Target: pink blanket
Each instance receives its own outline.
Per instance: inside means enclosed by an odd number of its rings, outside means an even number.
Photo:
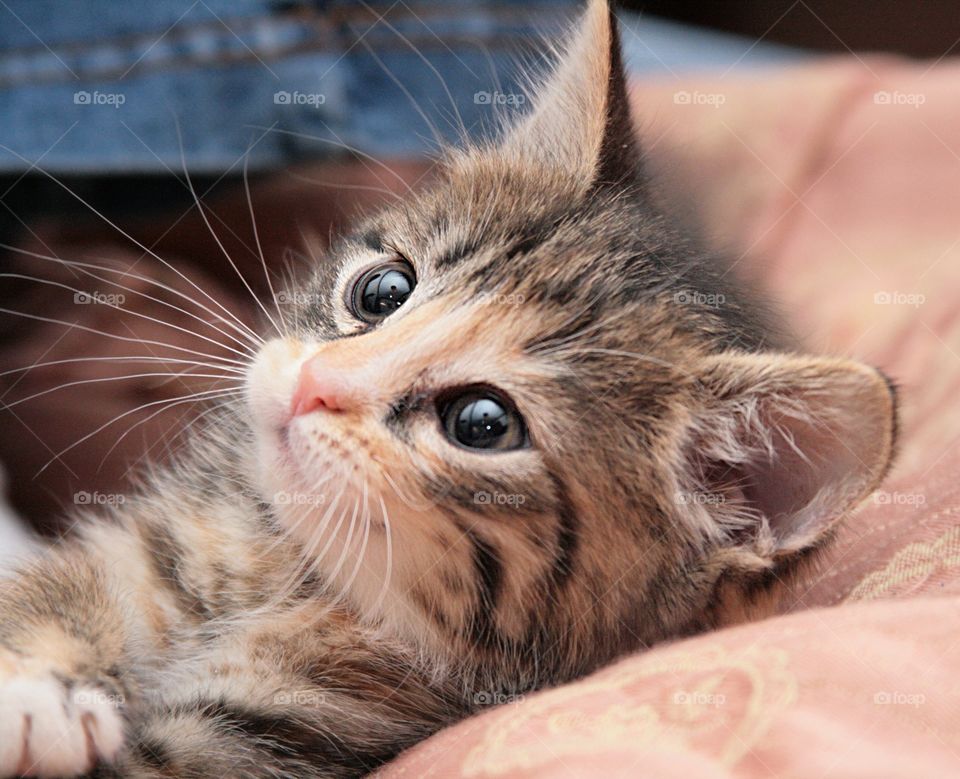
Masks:
[[[648,145],[681,150],[686,183],[705,203],[702,215],[713,237],[735,248],[739,269],[778,297],[793,326],[814,350],[854,356],[882,367],[901,385],[903,424],[900,462],[887,483],[852,517],[817,571],[797,586],[777,591],[781,616],[674,643],[628,659],[575,684],[507,704],[435,736],[382,771],[382,777],[710,777],[960,777],[960,399],[960,66],[849,58],[787,71],[637,86],[634,95]]]

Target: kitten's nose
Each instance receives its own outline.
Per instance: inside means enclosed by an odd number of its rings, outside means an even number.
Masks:
[[[345,372],[332,367],[322,356],[318,355],[307,360],[302,365],[297,385],[292,397],[291,410],[293,416],[299,416],[318,410],[337,412],[345,411],[358,404],[361,388]]]

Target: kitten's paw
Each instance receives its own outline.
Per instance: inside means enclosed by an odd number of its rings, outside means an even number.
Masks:
[[[97,764],[114,760],[123,743],[123,721],[117,708],[117,702],[97,688],[80,684],[71,685],[60,679],[50,671],[27,667],[26,663],[10,662],[9,658],[0,658],[0,777],[32,776],[39,777],[71,777],[89,772]]]

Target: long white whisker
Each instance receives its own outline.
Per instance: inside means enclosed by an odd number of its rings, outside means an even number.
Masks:
[[[351,184],[321,180],[289,170],[285,172],[287,176],[296,180],[306,183],[319,186],[345,190],[367,191],[392,197],[397,200],[402,200],[402,196],[395,192],[383,187],[377,187],[369,185]]]
[[[385,530],[386,546],[386,560],[383,586],[373,607],[373,613],[379,613],[387,594],[392,576],[393,564],[393,551],[392,530],[386,506],[382,496],[378,495]]]
[[[178,138],[180,142],[180,150],[181,160],[187,184],[196,204],[198,210],[207,228],[226,259],[256,303],[279,335],[283,334],[276,322],[270,314],[239,269],[210,223],[202,203],[196,192],[187,166],[183,148],[181,132],[178,122],[176,128]]]
[[[132,316],[179,331],[208,342],[242,357],[248,357],[249,353],[243,352],[208,336],[202,335],[196,332],[155,317],[108,302],[98,302],[97,305],[102,305]],[[0,273],[0,278],[16,278],[63,289],[79,294],[86,294],[84,291],[70,285],[47,279],[16,273]]]
[[[301,561],[283,587],[283,592],[293,592],[305,576],[315,569],[315,561],[313,557],[313,552],[322,539],[329,518],[336,509],[343,492],[342,488],[311,532],[309,541],[303,548],[301,554]]]
[[[365,482],[364,495],[364,509],[362,517],[363,531],[361,546],[357,554],[355,565],[347,582],[342,589],[337,599],[343,597],[350,590],[358,575],[363,564],[369,540],[371,525],[371,514],[367,498],[368,496]]]
[[[221,379],[230,378],[220,374],[198,374],[188,373],[152,372],[117,376],[101,377],[71,381],[35,393],[8,403],[4,402],[4,407],[8,409],[54,392],[76,386],[98,383],[157,377],[176,378],[180,376],[187,376],[201,378]]]
[[[385,17],[381,16],[381,20],[385,26],[401,39],[434,75],[440,83],[457,119],[462,141],[466,141],[470,135],[460,113],[456,102],[453,97],[445,80],[440,72],[406,36],[389,22]],[[364,45],[398,87],[402,90],[413,103],[415,108],[423,115],[419,107],[409,93],[371,50],[367,40],[361,40]],[[376,13],[367,3],[361,0],[361,4],[372,12]],[[423,23],[421,19],[414,13],[415,17]],[[442,147],[443,141],[441,137],[440,142]],[[430,122],[424,117],[430,127]]]
[[[360,498],[355,498],[353,511],[351,517],[349,529],[345,540],[342,546],[340,555],[329,576],[330,581],[335,581],[339,575],[348,554],[351,543],[355,532],[356,522],[358,518],[360,507]]]
[[[346,510],[341,512],[340,517],[333,529],[328,535],[327,541],[322,549],[317,553],[315,558],[316,562],[322,561],[336,540],[343,524],[346,519]],[[346,491],[346,487],[341,491],[341,495]]]
[[[215,330],[244,348],[249,345],[258,346],[264,342],[259,336],[253,338],[246,332],[205,305],[179,290],[153,278],[134,273],[128,270],[85,262],[68,260],[54,256],[47,255],[0,243],[0,248],[34,258],[63,265],[71,270],[78,269],[87,276],[153,301],[184,314]],[[242,339],[223,330],[194,313],[177,305],[93,273],[92,269],[105,273],[113,273],[125,278],[135,279],[169,292],[197,307],[240,335]]]
[[[243,173],[244,189],[250,217],[252,229],[258,254],[260,258],[266,282],[277,313],[277,317],[282,326],[282,333],[283,337],[289,337],[289,333],[272,280],[261,243],[248,180],[248,169],[249,153],[244,158]]]
[[[241,327],[249,331],[250,335],[256,336],[253,330],[247,327],[239,318],[170,263],[162,258],[151,249],[130,235],[56,177],[41,167],[32,165],[32,167],[44,176],[52,181],[110,226],[149,255],[156,259],[169,269],[182,278],[237,323]],[[0,143],[0,148],[21,160],[29,165],[30,161],[9,147]]]
[[[195,350],[159,341],[123,336],[82,325],[39,315],[0,307],[0,313],[4,313],[38,321],[61,325],[68,328],[76,329],[113,339],[143,345],[152,345],[185,353],[213,359],[221,359],[215,356]]]
[[[164,442],[164,448],[168,455],[172,454],[171,446],[177,439],[185,434],[206,417],[210,414],[220,410],[218,406],[213,405],[186,422],[170,439],[165,439],[164,435],[159,436],[135,461],[128,466],[120,478],[125,479],[136,466],[147,457],[157,444]],[[134,423],[122,434],[106,452],[102,458],[98,468],[102,468],[107,459],[124,437],[138,427],[148,422],[157,415],[168,410],[167,408],[161,408],[145,419]],[[177,420],[178,425],[183,417],[190,409],[186,409]]]
[[[414,194],[414,190],[402,176],[387,165],[369,154],[340,140],[335,140],[279,128],[266,128],[254,126],[254,129],[268,130],[274,132],[339,147],[380,167],[392,176],[405,187],[409,194]],[[326,124],[321,122],[332,134],[337,135]]]
[[[444,145],[444,140],[442,135],[434,123],[427,115],[416,100],[405,86],[396,77],[379,57],[366,40],[361,40],[361,43],[367,51],[367,52],[377,63],[384,72],[391,80],[403,93],[432,133],[435,141],[441,149]],[[419,52],[415,50],[415,53],[422,57]],[[395,28],[391,28],[396,33],[399,35]]]
[[[381,472],[387,482],[391,487],[398,498],[407,506],[415,510],[420,511],[431,507],[432,505],[429,501],[415,502],[404,495],[397,484],[394,481],[387,471],[383,470]],[[378,462],[376,458],[372,458]]]
[[[207,400],[219,397],[225,397],[237,394],[241,391],[234,389],[219,389],[206,390],[179,397],[162,399],[144,404],[120,414],[84,436],[56,454],[38,471],[35,477],[42,473],[54,462],[68,452],[121,419],[150,407],[162,404],[168,404],[172,407],[184,402],[196,402],[200,400]]]
[[[245,375],[246,371],[242,369],[224,364],[220,364],[156,356],[140,355],[108,356],[68,358],[36,363],[0,372],[0,377],[17,373],[29,371],[35,368],[43,368],[74,363],[101,362],[135,363],[142,362],[147,363],[178,364],[222,370],[240,375]]]

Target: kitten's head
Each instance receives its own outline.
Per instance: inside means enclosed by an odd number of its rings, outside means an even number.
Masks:
[[[857,363],[776,352],[754,304],[724,278],[723,268],[665,220],[652,202],[631,121],[614,20],[605,0],[591,0],[581,25],[531,111],[498,142],[453,154],[432,189],[376,217],[333,249],[311,283],[296,292],[301,305],[291,336],[268,343],[249,372],[248,389],[264,497],[319,570],[357,611],[409,640],[475,661],[521,683],[568,678],[624,651],[702,626],[719,585],[777,571],[822,540],[833,524],[875,487],[889,465],[894,429],[894,397],[881,374]]]

